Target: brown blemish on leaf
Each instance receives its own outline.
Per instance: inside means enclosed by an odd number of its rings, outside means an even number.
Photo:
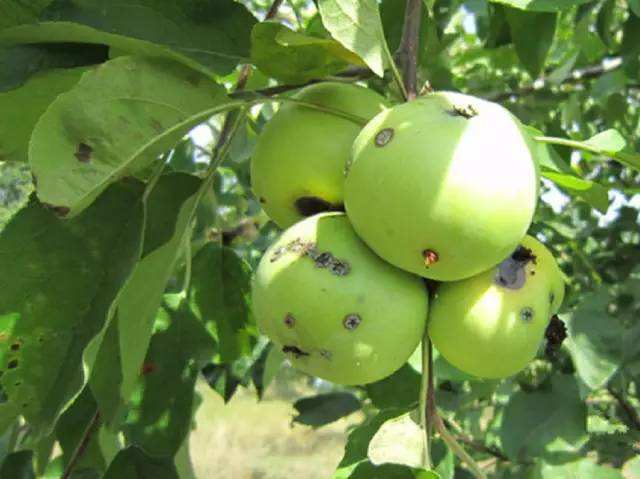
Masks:
[[[394,132],[393,128],[384,128],[376,134],[374,142],[377,147],[383,147],[389,143],[394,137]]]
[[[152,373],[157,369],[157,365],[153,362],[149,361],[144,363],[143,364],[141,368],[141,375],[147,375]]]
[[[334,204],[322,198],[315,196],[305,196],[297,199],[294,203],[295,208],[302,216],[307,217],[323,212],[334,211],[344,212],[344,205],[341,203]]]
[[[437,252],[433,250],[429,249],[426,249],[422,251],[422,255],[424,262],[424,264],[427,268],[436,263],[439,261],[439,256]]]
[[[11,344],[10,348],[12,352],[13,351],[18,351],[20,349],[21,345],[19,342],[14,342],[16,343]]]
[[[81,142],[79,143],[75,154],[74,155],[78,161],[84,163],[88,163],[91,159],[91,157],[93,150],[90,146],[86,144]]]
[[[17,359],[11,359],[13,360],[9,361],[8,366],[7,364],[8,369],[15,369],[18,365],[19,363]]]
[[[42,203],[43,206],[48,209],[52,211],[59,217],[63,217],[67,216],[70,211],[70,208],[65,206],[55,206],[48,203]]]
[[[150,123],[153,129],[157,131],[155,132],[162,132],[164,129],[163,125],[157,120],[158,119],[152,118]]]
[[[266,198],[265,198],[261,196],[260,198],[259,196],[259,202],[262,204],[266,204],[267,201]]]

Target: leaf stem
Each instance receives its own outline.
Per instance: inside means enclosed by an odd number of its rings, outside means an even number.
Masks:
[[[78,462],[84,454],[96,429],[100,422],[100,413],[97,409],[85,430],[77,447],[73,453],[60,479],[69,479],[74,469]]]
[[[430,422],[431,416],[428,403],[428,391],[430,391],[429,377],[430,377],[432,368],[431,355],[431,345],[426,328],[422,340],[422,371],[419,402],[420,416],[420,422],[424,435],[423,458],[423,464],[424,468],[430,470],[432,467],[430,440],[431,426]]]
[[[605,151],[589,145],[583,142],[564,138],[541,136],[534,136],[533,139],[539,142],[544,143],[564,146],[597,154],[609,157],[616,160],[626,166],[640,171],[640,155],[636,155],[622,152],[617,152]]]

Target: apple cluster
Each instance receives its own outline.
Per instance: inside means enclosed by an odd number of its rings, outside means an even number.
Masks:
[[[393,107],[372,90],[351,84],[326,82],[306,87],[294,95],[299,102],[286,103],[266,125],[258,140],[251,164],[252,186],[267,215],[285,231],[265,253],[254,276],[252,291],[254,313],[259,327],[303,371],[340,384],[364,384],[386,378],[404,364],[427,332],[434,346],[450,363],[468,374],[482,378],[502,378],[518,372],[535,356],[551,317],[559,310],[564,294],[564,278],[553,257],[543,244],[527,234],[537,203],[540,182],[535,145],[517,118],[498,104],[459,93],[435,92]],[[361,124],[345,116],[332,114],[334,109],[364,120]],[[323,107],[309,109],[305,102]]]

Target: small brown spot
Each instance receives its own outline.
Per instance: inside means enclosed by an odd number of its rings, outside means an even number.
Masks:
[[[331,264],[330,269],[332,273],[338,276],[346,276],[351,271],[351,267],[349,262],[336,260]]]
[[[287,313],[284,319],[284,323],[286,327],[291,328],[292,328],[295,326],[295,322],[296,322],[295,318],[291,313]]]
[[[295,208],[302,216],[307,217],[323,212],[334,211],[344,212],[344,205],[341,203],[334,204],[322,198],[315,196],[305,196],[297,199],[294,203]]]
[[[309,356],[309,353],[303,351],[296,346],[286,345],[282,348],[283,353],[288,354],[292,354],[297,358],[301,357],[302,356]]]
[[[536,264],[537,257],[533,254],[532,250],[521,245],[516,248],[516,250],[512,253],[511,258],[516,261],[523,263],[534,262],[532,263]]]
[[[529,322],[533,319],[534,315],[534,313],[533,309],[529,307],[524,307],[520,312],[520,317],[523,321],[528,322]]]
[[[262,204],[266,204],[267,201],[265,197],[260,196],[259,198],[259,202]]]
[[[44,207],[52,211],[59,217],[63,217],[67,216],[70,211],[70,208],[65,206],[55,206],[48,203],[42,203]]]
[[[464,106],[457,105],[452,108],[454,109],[448,112],[451,116],[461,116],[467,119],[473,118],[479,114],[475,107],[469,103],[468,105]]]
[[[76,153],[74,155],[78,161],[84,163],[88,163],[91,159],[91,157],[93,150],[90,146],[84,143],[79,143]]]
[[[20,343],[16,342],[17,343],[13,343],[10,348],[11,348],[12,351],[18,351],[20,349],[21,345]]]
[[[438,262],[439,261],[439,257],[437,253],[433,250],[429,249],[425,249],[422,253],[423,258],[425,266],[428,267]]]
[[[321,268],[326,268],[332,265],[334,259],[332,254],[328,252],[323,252],[318,255],[314,258],[315,264],[316,267]]]
[[[157,132],[161,132],[165,129],[164,128],[160,122],[157,119],[153,118],[150,123],[154,130],[156,130]]]
[[[7,364],[8,369],[15,369],[18,365],[19,364],[17,359],[12,359],[14,360],[9,361],[8,366]]]
[[[362,321],[361,317],[357,314],[353,313],[352,314],[348,314],[344,319],[343,321],[343,325],[346,329],[351,331],[356,329],[360,324]]]
[[[536,272],[535,270],[532,270],[530,274],[532,275],[530,276],[535,276]]]
[[[386,128],[381,130],[376,134],[375,139],[375,145],[378,147],[383,147],[389,143],[393,138],[394,134],[394,130],[391,128]]]
[[[141,375],[147,375],[152,373],[156,371],[157,367],[156,363],[149,361],[144,363],[143,364],[141,368]]]

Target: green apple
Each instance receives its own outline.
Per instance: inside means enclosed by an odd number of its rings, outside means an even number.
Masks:
[[[527,232],[535,210],[539,185],[539,172],[526,136],[519,121],[500,105],[458,93],[440,92],[395,107],[379,114],[365,126],[355,141],[345,185],[345,204],[347,213],[357,233],[379,256],[396,266],[427,278],[443,281],[459,280],[479,273],[495,265],[510,254]]]
[[[281,227],[285,228],[306,217],[322,211],[343,210],[343,195],[344,169],[350,154],[353,142],[363,126],[347,119],[297,104],[285,103],[266,125],[260,135],[251,162],[252,187],[267,214]],[[368,120],[384,109],[384,98],[373,91],[357,85],[329,82],[307,86],[293,97],[299,100],[346,112]]]
[[[261,331],[286,353],[294,366],[305,372],[340,384],[353,385],[374,382],[391,374],[402,366],[417,347],[424,332],[428,306],[428,295],[422,279],[398,269],[380,259],[358,238],[344,213],[321,213],[302,221],[285,231],[278,241],[269,248],[261,260],[253,281],[252,294],[254,314]]]
[[[433,344],[450,363],[466,373],[485,378],[500,378],[512,375],[522,369],[535,356],[550,319],[558,310],[564,298],[564,278],[554,258],[544,245],[527,235],[511,256],[495,267],[476,276],[461,281],[440,283],[433,299],[429,315],[428,332]]]

